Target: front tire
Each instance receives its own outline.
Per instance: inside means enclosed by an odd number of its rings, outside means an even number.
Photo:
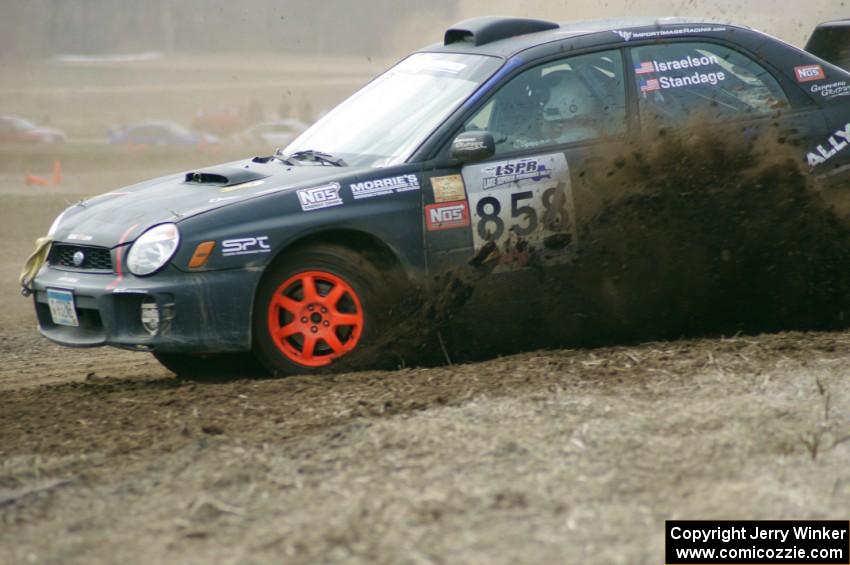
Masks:
[[[379,269],[374,262],[345,247],[327,244],[302,248],[287,254],[272,266],[261,282],[253,312],[254,351],[258,360],[274,375],[306,374],[372,366],[380,361],[379,340],[391,319],[400,287],[398,271],[395,267]]]

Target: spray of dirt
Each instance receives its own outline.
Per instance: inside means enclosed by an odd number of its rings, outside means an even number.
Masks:
[[[661,130],[654,140],[635,145],[627,154],[605,157],[604,164],[578,173],[581,181],[606,198],[604,204],[578,227],[579,254],[573,263],[554,269],[537,269],[544,292],[534,306],[540,313],[533,328],[517,323],[509,339],[492,340],[492,335],[473,336],[470,324],[463,324],[466,303],[482,285],[492,284],[492,255],[500,253],[494,246],[483,249],[466,267],[438,276],[434,286],[437,290],[404,325],[394,328],[391,340],[397,349],[415,343],[418,350],[429,349],[433,360],[446,358],[434,336],[438,331],[449,342],[448,353],[455,359],[473,359],[538,347],[588,346],[693,336],[845,327],[850,305],[850,229],[821,198],[815,180],[803,170],[796,150],[769,131],[755,139],[734,131],[710,130],[696,123],[677,136]],[[536,264],[535,250],[531,249],[531,267]]]
[[[844,326],[850,292],[850,230],[823,201],[813,178],[804,173],[793,148],[788,148],[769,132],[753,141],[737,132],[691,127],[682,136],[660,135],[653,143],[635,150],[604,170],[588,171],[589,181],[606,193],[623,194],[580,228],[581,254],[567,276],[552,280],[552,304],[557,307],[562,295],[576,293],[582,300],[558,311],[584,314],[579,343],[641,340],[707,333],[759,332],[786,329],[824,329]]]

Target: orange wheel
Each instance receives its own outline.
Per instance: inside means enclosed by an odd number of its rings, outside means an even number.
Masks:
[[[332,243],[316,243],[294,249],[276,259],[266,270],[257,288],[252,317],[252,350],[257,360],[272,374],[278,376],[362,369],[387,366],[392,359],[388,354],[387,335],[390,329],[404,319],[402,301],[411,293],[403,272],[385,258]]]
[[[305,367],[322,367],[352,351],[357,345],[363,332],[364,322],[363,310],[360,299],[354,289],[341,277],[327,271],[311,270],[294,274],[277,287],[268,304],[267,314],[268,334],[279,351],[292,362]]]

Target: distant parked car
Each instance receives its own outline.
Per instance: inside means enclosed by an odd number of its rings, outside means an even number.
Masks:
[[[306,124],[294,118],[287,118],[278,120],[258,123],[233,136],[234,141],[243,144],[261,144],[276,147],[285,147],[308,128]]]
[[[30,121],[21,117],[8,115],[0,116],[0,142],[5,143],[61,143],[66,141],[67,137],[66,133],[57,129],[37,125]]]
[[[263,110],[258,101],[253,100],[248,103],[239,105],[233,104],[220,104],[210,107],[202,107],[198,109],[192,119],[191,126],[197,130],[208,131],[223,137],[238,132],[252,124],[263,119]]]
[[[217,137],[209,133],[191,130],[175,122],[160,120],[143,122],[114,128],[109,131],[109,142],[113,144],[152,145],[198,145],[218,142]]]

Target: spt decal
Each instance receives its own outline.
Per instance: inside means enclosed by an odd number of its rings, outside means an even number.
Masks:
[[[222,255],[227,256],[242,255],[264,253],[269,253],[271,248],[268,242],[268,236],[250,236],[252,237],[235,238],[222,241]]]

